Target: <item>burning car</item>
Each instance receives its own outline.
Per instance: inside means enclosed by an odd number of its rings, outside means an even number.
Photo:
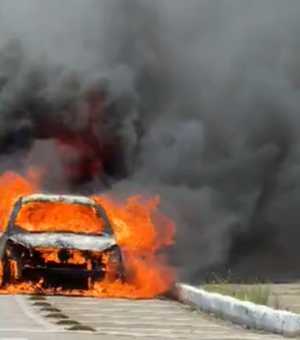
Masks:
[[[35,284],[41,282],[44,288],[57,287],[70,290],[75,289],[91,289],[95,283],[104,280],[111,282],[124,281],[124,272],[123,255],[119,246],[116,242],[111,224],[104,208],[93,200],[83,196],[34,194],[20,197],[14,205],[8,221],[0,238],[0,255],[2,271],[2,281],[0,285],[4,287],[12,284],[27,283]],[[65,209],[67,205],[70,213],[66,220],[62,219],[61,208]]]

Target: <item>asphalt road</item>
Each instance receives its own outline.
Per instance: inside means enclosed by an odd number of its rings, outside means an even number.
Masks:
[[[204,316],[175,302],[164,300],[142,300],[134,301],[114,299],[101,299],[66,297],[48,297],[44,299],[38,299],[27,296],[10,296],[2,295],[0,299],[0,340],[101,340],[130,340],[134,339],[153,340],[175,339],[208,340],[270,340],[283,339],[280,337],[250,332],[238,327],[215,322]]]

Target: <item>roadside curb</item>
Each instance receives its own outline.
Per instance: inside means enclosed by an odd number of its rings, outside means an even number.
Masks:
[[[177,283],[170,294],[170,297],[173,297],[180,302],[205,312],[217,315],[230,322],[241,325],[245,327],[288,336],[295,336],[300,335],[300,315],[291,312],[280,310],[276,310],[272,308],[252,303],[247,301],[243,301],[216,293],[212,293],[186,284]]]

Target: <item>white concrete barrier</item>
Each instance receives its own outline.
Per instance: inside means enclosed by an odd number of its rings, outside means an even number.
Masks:
[[[200,310],[220,316],[224,319],[243,326],[268,332],[287,335],[300,335],[300,315],[287,311],[279,310],[245,301],[242,301],[231,297],[205,291],[186,284],[178,283],[175,287],[175,293],[178,300],[183,303],[194,307]]]

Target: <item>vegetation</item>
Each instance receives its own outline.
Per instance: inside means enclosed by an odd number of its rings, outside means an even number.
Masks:
[[[201,287],[207,291],[218,293],[224,295],[230,296],[244,301],[249,301],[256,304],[264,305],[269,306],[275,308],[279,308],[279,302],[277,298],[272,293],[271,288],[267,285],[260,284],[250,285],[228,284],[225,282],[218,283],[208,284]]]

